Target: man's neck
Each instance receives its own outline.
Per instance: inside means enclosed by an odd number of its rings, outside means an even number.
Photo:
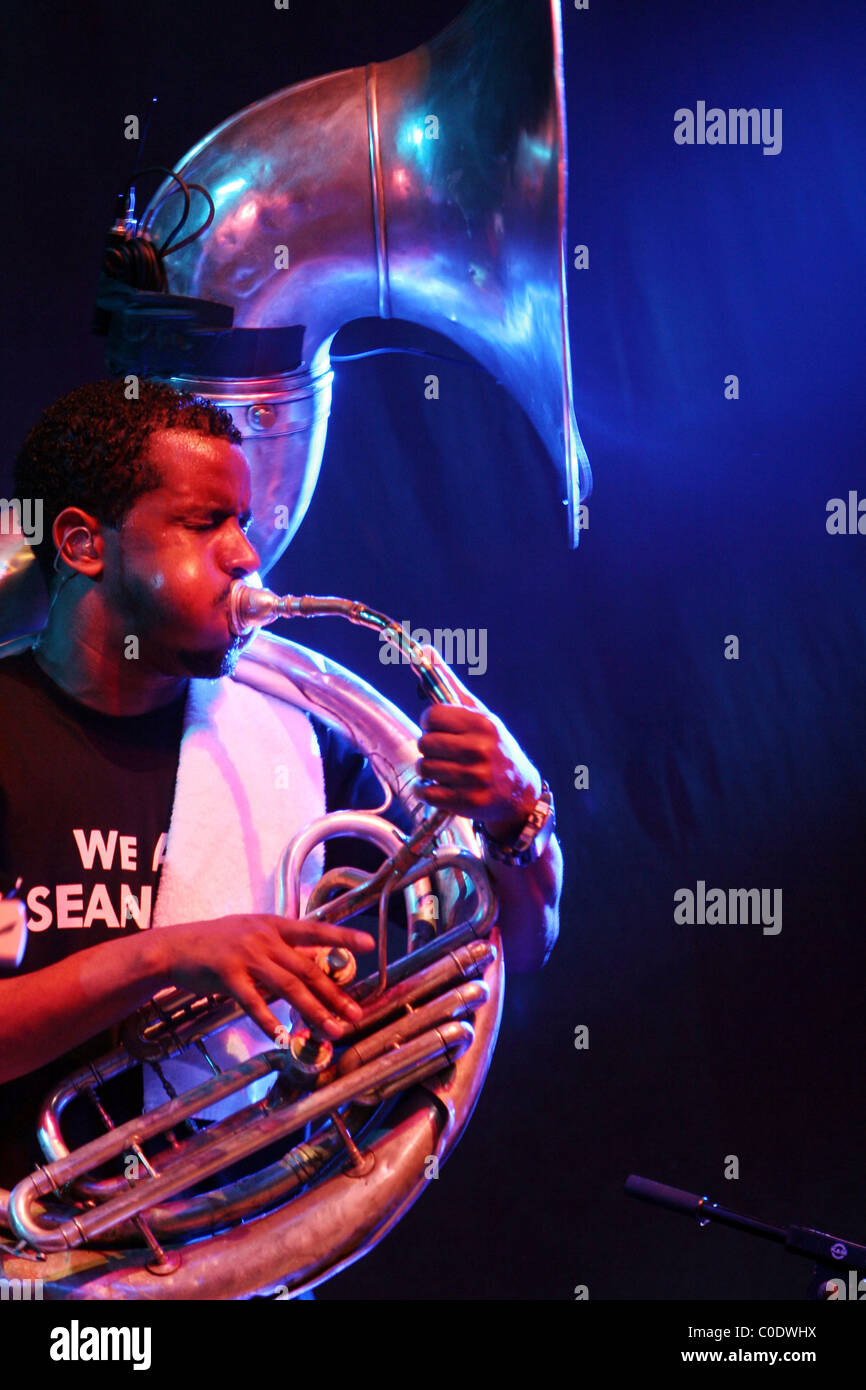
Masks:
[[[166,706],[177,700],[187,687],[188,679],[143,671],[138,663],[129,662],[130,672],[109,661],[105,652],[65,636],[59,639],[46,628],[31,650],[33,657],[40,669],[69,697],[98,712],[114,716],[135,716]]]

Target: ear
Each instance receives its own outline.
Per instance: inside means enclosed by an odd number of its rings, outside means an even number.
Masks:
[[[68,507],[59,513],[53,524],[52,537],[57,553],[55,568],[59,568],[60,558],[71,569],[90,577],[96,577],[103,568],[102,554],[104,545],[101,524],[96,517],[77,507]]]

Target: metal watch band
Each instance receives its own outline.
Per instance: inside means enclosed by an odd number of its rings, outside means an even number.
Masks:
[[[543,852],[555,828],[555,811],[550,785],[543,779],[542,790],[519,835],[510,844],[504,844],[494,839],[480,822],[474,822],[476,831],[480,835],[486,853],[490,858],[514,867],[523,867],[536,861]]]

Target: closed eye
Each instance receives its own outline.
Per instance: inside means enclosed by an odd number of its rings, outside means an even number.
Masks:
[[[189,521],[185,523],[187,528],[196,531],[203,531],[215,529],[236,515],[233,513],[215,515],[207,520],[193,522]],[[247,534],[253,519],[250,513],[238,519],[239,525],[243,533]]]

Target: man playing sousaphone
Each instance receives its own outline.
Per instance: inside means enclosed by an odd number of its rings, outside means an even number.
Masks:
[[[229,1029],[223,1045],[229,1065],[270,1047],[285,1025],[285,1000],[312,1029],[337,1042],[360,1018],[360,1006],[320,968],[312,948],[325,946],[369,953],[375,942],[365,931],[277,916],[270,910],[280,844],[327,810],[379,806],[382,792],[366,760],[319,719],[230,679],[247,639],[233,635],[228,607],[232,584],[259,569],[259,556],[245,534],[251,519],[249,468],[230,416],[210,403],[143,381],[138,399],[127,400],[122,383],[102,382],[80,387],[46,410],[24,443],[16,464],[15,492],[44,502],[45,530],[36,554],[51,587],[49,619],[33,644],[0,662],[0,891],[20,878],[30,926],[24,961],[0,980],[0,1186],[10,1188],[43,1160],[36,1143],[38,1107],[63,1074],[105,1052],[113,1028],[167,985],[236,999],[256,1026]],[[458,685],[463,704],[432,704],[422,717],[419,795],[433,807],[475,820],[481,831],[508,968],[523,972],[542,967],[556,939],[562,870],[549,790],[506,728]],[[113,1083],[122,1114],[132,1102],[126,1076]],[[309,864],[306,893],[323,867],[322,850]]]

